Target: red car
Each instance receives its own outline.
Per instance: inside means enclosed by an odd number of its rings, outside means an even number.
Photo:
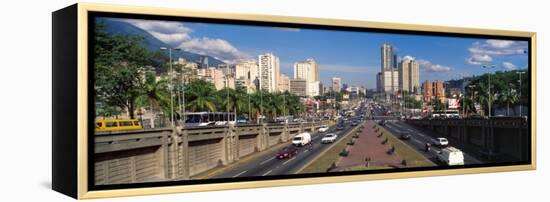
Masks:
[[[297,149],[295,147],[289,146],[288,147],[284,147],[281,151],[278,152],[276,157],[279,159],[291,158],[291,157],[296,155],[297,153]]]

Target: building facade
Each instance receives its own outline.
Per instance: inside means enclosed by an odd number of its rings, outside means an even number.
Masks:
[[[259,78],[259,88],[268,92],[276,92],[278,87],[278,83],[280,74],[280,65],[278,57],[271,53],[266,53],[258,56],[258,60],[259,72],[258,70]]]
[[[255,91],[256,90],[256,86],[254,85],[254,81],[258,76],[258,71],[259,73],[257,61],[253,60],[240,60],[235,66],[235,78],[236,86],[237,86],[242,89],[245,89],[247,93],[251,93]]]
[[[290,94],[291,93],[295,95],[304,97],[307,96],[307,81],[303,80],[299,80],[293,79],[289,81]]]
[[[404,60],[399,63],[398,72],[399,79],[398,85],[399,83],[399,89],[402,91],[406,91],[410,93],[419,93],[419,65],[415,60],[407,59],[405,60]]]
[[[432,82],[428,80],[425,80],[422,86],[423,92],[423,101],[426,103],[431,103],[431,101],[433,97],[433,89]]]
[[[340,92],[340,91],[342,87],[342,79],[338,77],[333,77],[332,80],[332,90],[336,92]]]
[[[395,53],[392,45],[387,44],[383,44],[381,48],[381,81],[383,88],[382,87],[383,92],[388,93],[394,93],[398,91],[399,87],[399,73],[396,68],[397,64],[397,57]]]
[[[278,86],[278,90],[281,92],[290,91],[290,89],[289,85],[290,81],[289,77],[284,74],[281,74],[279,78]]]

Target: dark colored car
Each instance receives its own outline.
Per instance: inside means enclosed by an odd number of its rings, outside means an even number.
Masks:
[[[379,125],[384,126],[385,124],[385,120],[380,120],[378,123]]]
[[[292,146],[287,146],[289,147],[285,147],[280,151],[278,152],[276,157],[279,159],[291,158],[291,157],[296,155],[297,154],[297,150],[296,148]]]
[[[354,121],[350,124],[353,126],[357,126],[358,124],[358,122],[356,121]]]
[[[411,135],[407,132],[401,132],[399,138],[403,140],[409,140],[411,137]]]
[[[336,130],[344,130],[344,124],[339,124],[336,128]]]

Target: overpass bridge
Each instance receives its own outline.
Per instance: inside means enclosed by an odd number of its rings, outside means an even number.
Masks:
[[[314,132],[323,125],[327,124],[326,121],[312,123],[273,124],[201,127],[183,129],[179,128],[167,128],[126,131],[96,131],[94,138],[94,181],[96,185],[129,183],[159,181],[182,180],[191,179],[197,174],[238,161],[243,157],[259,151],[263,151],[280,143],[287,142],[294,136],[302,132]]]

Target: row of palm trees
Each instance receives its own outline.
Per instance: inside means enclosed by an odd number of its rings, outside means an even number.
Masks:
[[[138,98],[137,103],[140,108],[149,108],[154,118],[160,111],[169,116],[174,113],[179,116],[182,109],[188,112],[231,112],[235,114],[239,117],[246,117],[250,120],[258,120],[263,116],[268,119],[274,119],[279,116],[299,115],[306,110],[299,97],[289,93],[288,91],[271,93],[264,91],[257,91],[253,93],[248,93],[243,89],[239,89],[225,88],[217,90],[211,82],[199,79],[190,81],[189,83],[184,85],[180,82],[172,88],[167,80],[160,79],[153,73],[147,73],[143,90]],[[170,96],[174,94],[175,106],[173,112],[170,106]],[[173,89],[173,93],[170,93],[170,89]]]
[[[494,104],[501,106],[505,106],[507,110],[506,111],[506,115],[509,116],[510,114],[510,110],[511,106],[515,113],[515,108],[513,108],[516,104],[520,104],[521,96],[520,98],[519,92],[515,89],[515,85],[509,84],[508,89],[502,90],[494,93],[494,87],[490,95],[489,93],[489,88],[487,83],[479,82],[474,88],[470,88],[466,90],[467,94],[463,97],[461,105],[464,107],[464,112],[469,114],[477,112],[475,108],[475,103],[480,103],[483,109],[487,114],[489,106],[494,106]]]

